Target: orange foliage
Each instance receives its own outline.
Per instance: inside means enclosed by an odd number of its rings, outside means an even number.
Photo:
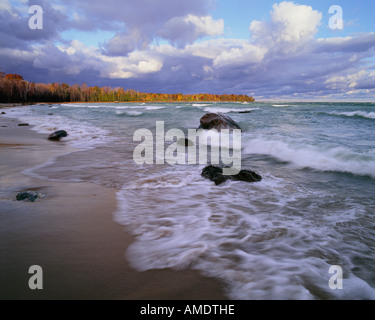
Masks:
[[[98,86],[90,87],[86,84],[69,86],[68,84],[51,83],[51,84],[36,83],[24,81],[22,76],[15,74],[9,74],[5,75],[0,73],[0,102],[22,102],[26,103],[33,102],[138,102],[194,102],[198,101],[217,102],[253,102],[255,98],[245,95],[222,95],[202,93],[193,95],[157,93],[142,93],[131,89],[125,90],[122,88],[115,88],[105,87],[99,88]]]

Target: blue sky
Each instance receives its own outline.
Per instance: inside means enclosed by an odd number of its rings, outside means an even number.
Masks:
[[[249,94],[260,100],[358,100],[375,101],[375,23],[373,17],[375,2],[370,0],[345,0],[285,1],[265,0],[261,1],[243,0],[92,0],[87,2],[72,0],[2,0],[0,4],[0,71],[22,74],[26,80],[38,82],[60,82],[131,88],[142,91],[195,93],[200,92]],[[28,26],[29,15],[28,8],[35,3],[43,8],[43,30],[30,30]],[[331,30],[328,23],[332,16],[328,12],[331,5],[340,5],[343,11],[344,30]]]

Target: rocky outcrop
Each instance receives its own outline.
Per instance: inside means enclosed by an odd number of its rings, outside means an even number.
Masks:
[[[68,136],[67,132],[63,130],[58,130],[60,131],[57,131],[49,135],[48,139],[51,140],[55,141],[59,141],[60,139]]]
[[[209,113],[205,115],[200,119],[200,125],[199,129],[201,129],[210,130],[215,129],[219,131],[223,129],[241,129],[241,127],[232,119],[228,116],[224,114],[220,113]]]
[[[212,181],[217,185],[219,185],[229,180],[239,181],[252,182],[258,182],[262,180],[262,177],[256,173],[252,171],[246,170],[242,170],[239,174],[231,176],[227,176],[223,175],[223,168],[210,165],[203,169],[202,174],[202,176]]]
[[[39,193],[34,191],[26,191],[18,194],[16,198],[18,202],[19,201],[25,201],[34,202],[37,200],[45,198],[45,195]]]

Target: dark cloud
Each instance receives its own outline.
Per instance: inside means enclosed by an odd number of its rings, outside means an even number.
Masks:
[[[190,14],[200,16],[206,15],[212,4],[211,0],[135,0],[113,0],[103,1],[99,0],[83,1],[66,0],[66,4],[71,4],[73,11],[71,22],[71,27],[81,30],[114,30],[118,31],[114,38],[103,45],[103,53],[114,56],[127,54],[137,49],[142,49],[149,44],[154,38],[163,34],[166,24],[177,17],[183,17]],[[186,33],[184,32],[179,36],[186,37]]]
[[[60,32],[69,27],[67,16],[52,7],[50,2],[46,0],[33,0],[26,3],[19,7],[11,7],[10,10],[0,9],[0,42],[2,47],[15,48],[27,48],[34,43],[39,43],[50,39],[57,40],[59,39]],[[28,10],[31,5],[39,5],[43,10],[43,29],[33,30],[29,28],[29,20],[33,15]]]

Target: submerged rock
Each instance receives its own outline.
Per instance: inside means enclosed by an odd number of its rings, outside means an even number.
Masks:
[[[34,202],[37,200],[39,200],[45,198],[45,195],[39,193],[34,191],[26,191],[18,194],[16,198],[18,202],[19,201],[24,201],[26,200],[30,202]]]
[[[4,115],[7,113],[5,112],[0,113],[3,115]]]
[[[57,131],[49,135],[48,139],[51,140],[55,141],[59,141],[61,138],[66,137],[68,136],[67,132],[63,130],[58,130],[60,131]]]
[[[22,123],[17,125],[20,127],[25,127],[30,125],[26,123]]]
[[[224,114],[220,113],[209,113],[205,115],[200,119],[200,125],[199,129],[201,129],[210,130],[215,129],[219,131],[223,129],[241,129],[241,127],[232,119],[228,116]]]
[[[240,181],[251,182],[258,182],[262,180],[262,177],[258,174],[252,171],[246,170],[242,170],[239,174],[230,176],[227,176],[223,175],[223,168],[211,165],[206,167],[205,167],[202,172],[202,176],[212,181],[217,185],[219,185],[227,181],[228,180]]]

